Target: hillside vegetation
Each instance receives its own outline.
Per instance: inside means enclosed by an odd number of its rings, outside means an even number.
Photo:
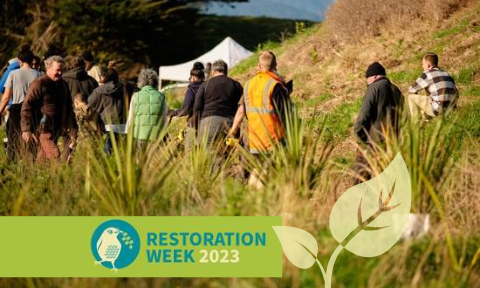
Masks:
[[[460,90],[460,109],[456,116],[465,117],[463,126],[470,135],[478,137],[480,126],[472,119],[479,119],[480,75],[480,27],[479,6],[474,4],[462,8],[459,3],[444,7],[446,2],[433,13],[431,18],[424,14],[418,19],[419,9],[425,3],[419,2],[409,10],[404,7],[394,15],[392,19],[382,16],[388,11],[396,11],[395,1],[382,1],[382,5],[374,7],[371,1],[353,1],[345,0],[337,2],[329,12],[326,23],[307,30],[302,34],[287,41],[279,46],[265,46],[265,50],[271,48],[277,54],[280,73],[289,79],[293,79],[295,87],[293,97],[305,119],[311,119],[314,112],[319,111],[324,115],[328,115],[327,126],[334,135],[342,140],[335,150],[346,161],[345,152],[352,154],[355,141],[351,129],[357,113],[360,108],[363,94],[366,89],[365,70],[370,63],[377,61],[385,66],[389,77],[402,91],[406,96],[409,87],[422,72],[421,59],[426,52],[436,52],[440,57],[440,66],[451,73],[454,77]],[[255,73],[253,57],[234,70],[233,75],[245,81]],[[453,14],[451,6],[461,9]],[[352,15],[347,18],[341,15]],[[406,4],[415,1],[405,1]]]
[[[383,171],[399,150],[405,160],[412,180],[412,211],[431,214],[431,228],[427,236],[418,240],[401,242],[386,253],[374,258],[362,258],[346,251],[339,254],[333,274],[332,287],[479,287],[480,269],[477,261],[480,256],[480,43],[480,2],[451,0],[445,1],[427,0],[402,8],[407,1],[382,1],[383,8],[375,1],[338,0],[328,14],[324,24],[311,28],[297,27],[297,35],[280,43],[267,43],[258,49],[272,49],[278,56],[279,72],[295,81],[293,98],[298,108],[300,119],[291,123],[288,130],[287,147],[279,151],[272,161],[262,190],[252,189],[235,173],[244,151],[240,148],[234,150],[223,163],[216,162],[216,151],[207,150],[202,146],[189,153],[184,152],[175,137],[184,121],[175,121],[168,132],[172,137],[169,143],[151,145],[145,154],[136,154],[131,142],[121,143],[111,159],[102,154],[100,141],[80,143],[72,166],[47,164],[35,168],[29,163],[8,164],[4,157],[0,157],[0,215],[160,215],[283,216],[283,225],[305,229],[317,238],[319,245],[319,258],[324,265],[338,244],[331,234],[328,224],[330,212],[338,197],[352,185],[354,176],[351,170],[358,146],[351,129],[366,87],[364,72],[370,62],[379,61],[386,67],[388,76],[406,94],[408,87],[421,72],[421,60],[424,53],[431,51],[439,54],[441,67],[453,74],[460,89],[460,108],[447,115],[420,126],[406,120],[403,126],[401,141],[389,144],[377,157],[368,155],[373,174]],[[285,259],[282,279],[1,279],[0,287],[279,287],[324,287],[319,269],[300,270]],[[236,67],[230,75],[244,82],[255,73],[255,56]],[[424,8],[441,2],[452,4],[427,12]],[[356,22],[355,30],[348,29],[349,21]],[[248,168],[257,167],[255,161],[247,161]]]

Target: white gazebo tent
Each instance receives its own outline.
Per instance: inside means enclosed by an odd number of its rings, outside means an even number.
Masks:
[[[169,66],[159,66],[159,81],[160,89],[162,80],[167,80],[181,82],[188,82],[189,80],[190,72],[195,62],[201,62],[205,64],[209,62],[212,63],[220,59],[226,62],[229,68],[233,67],[243,60],[251,56],[253,53],[242,46],[230,37],[228,37],[211,50],[203,55],[195,59],[185,63]]]

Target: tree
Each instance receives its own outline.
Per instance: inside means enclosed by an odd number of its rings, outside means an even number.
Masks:
[[[184,54],[188,55],[196,34],[192,26],[199,16],[199,7],[211,0],[127,0],[123,1],[107,0],[42,0],[33,2],[24,0],[4,0],[0,7],[0,15],[12,15],[1,20],[0,33],[6,40],[0,48],[3,58],[11,57],[16,47],[26,42],[33,43],[34,52],[42,54],[51,46],[57,46],[63,54],[77,53],[87,49],[94,51],[98,59],[102,61],[116,59],[128,65],[135,63],[143,63],[147,65],[159,65],[179,58]],[[222,2],[240,2],[246,0],[225,0]],[[185,51],[181,51],[177,47],[186,47]]]

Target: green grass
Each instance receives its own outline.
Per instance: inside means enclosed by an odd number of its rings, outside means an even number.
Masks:
[[[289,44],[295,43],[313,34],[321,32],[322,28],[317,25],[313,25],[307,22],[306,26],[299,30],[294,33],[290,34],[290,37],[283,39],[283,42],[279,40],[271,40],[263,42],[259,44],[253,49],[254,55],[240,63],[229,72],[232,77],[236,77],[244,74],[250,71],[256,67],[258,59],[258,52],[262,51],[267,50],[271,51],[275,53],[277,57],[281,55]]]
[[[465,105],[452,113],[447,117],[447,121],[455,124],[452,128],[450,136],[453,138],[460,139],[463,144],[463,139],[473,139],[480,140],[480,99],[475,102],[470,104]]]
[[[253,55],[249,58],[243,61],[235,67],[229,72],[232,77],[233,77],[244,74],[256,67],[258,59],[258,52],[266,50],[268,50],[272,51],[277,54],[277,57],[281,52],[281,44],[282,43],[273,41],[269,41],[263,44],[259,44],[254,51],[254,55]]]
[[[326,120],[325,128],[327,137],[336,139],[340,140],[348,136],[352,127],[353,127],[354,115],[360,110],[362,103],[362,99],[358,99],[354,102],[341,104],[332,111],[325,114]],[[311,119],[310,121],[318,121],[319,118],[315,119]]]
[[[423,72],[421,67],[406,71],[393,71],[388,73],[388,76],[391,81],[395,83],[413,83],[422,73]]]
[[[328,100],[333,99],[334,95],[333,95],[330,93],[327,92],[322,94],[321,93],[320,97],[316,97],[310,98],[306,100],[302,101],[296,101],[296,105],[297,105],[302,108],[305,107],[315,107],[327,101]]]
[[[480,94],[480,86],[476,85],[470,85],[461,90],[460,93],[460,97],[478,97]]]
[[[459,76],[454,77],[456,82],[459,84],[463,84],[465,85],[470,84],[473,82],[475,73],[479,73],[473,68],[463,68],[465,69],[461,69],[458,75]]]
[[[466,28],[469,24],[469,23],[468,19],[465,19],[458,25],[436,33],[433,36],[434,38],[439,39],[445,38],[445,37],[457,34],[462,33],[466,30]]]

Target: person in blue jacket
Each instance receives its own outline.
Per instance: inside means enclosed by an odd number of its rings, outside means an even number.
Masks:
[[[9,59],[7,68],[3,74],[0,80],[0,94],[3,94],[5,91],[5,85],[7,80],[10,73],[15,70],[20,68],[20,63],[18,59],[16,58],[14,58],[10,60]],[[9,103],[9,107],[11,106],[12,102],[13,99],[10,99]],[[0,126],[1,124],[3,119],[1,118],[3,118],[0,114]]]
[[[9,59],[8,64],[9,64],[7,68],[2,76],[0,80],[0,92],[2,95],[5,91],[5,86],[4,88],[7,79],[10,73],[15,70],[20,68],[20,63],[18,59],[16,58],[14,58],[10,60]]]

